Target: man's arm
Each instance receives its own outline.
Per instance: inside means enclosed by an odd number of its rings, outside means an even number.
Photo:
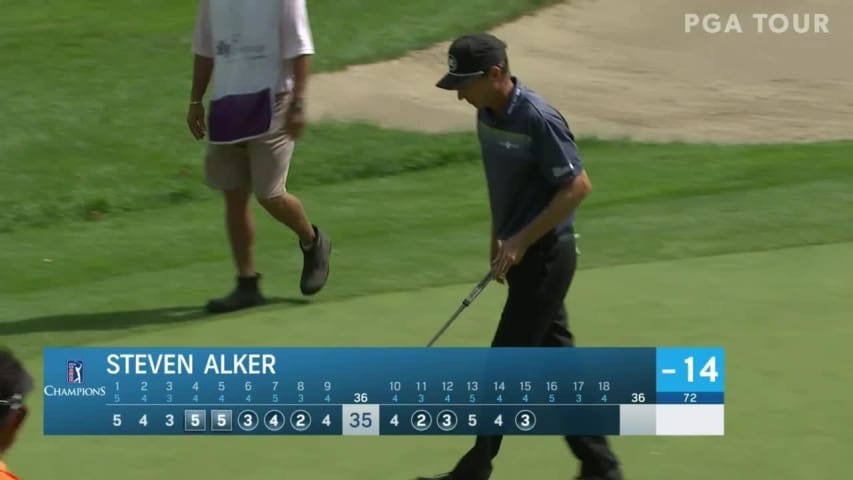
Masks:
[[[534,152],[542,174],[548,182],[558,188],[548,206],[528,225],[518,234],[525,247],[531,245],[548,232],[555,228],[573,213],[591,191],[591,182],[582,164],[573,136],[565,119],[555,109],[534,117],[531,122],[532,134],[534,142]]]
[[[565,182],[556,193],[548,205],[534,220],[518,233],[523,245],[528,247],[548,232],[560,225],[570,214],[576,210],[591,190],[591,183],[586,171],[582,171],[579,175]]]
[[[214,64],[213,58],[207,57],[201,55],[195,54],[193,64],[192,84],[190,98],[191,103],[201,103],[204,97],[212,75]]]
[[[293,101],[298,103],[306,99],[308,79],[310,74],[311,58],[311,54],[303,54],[293,59],[294,84],[293,89]]]
[[[312,33],[305,0],[295,0],[285,2],[283,13],[282,31],[283,41],[283,49],[282,54],[284,61],[291,61],[293,70],[293,100],[303,100],[307,94],[308,79],[310,75],[311,57],[315,52]]]
[[[282,27],[283,51],[282,50],[283,61],[291,61],[293,76],[293,85],[291,95],[291,102],[287,112],[286,127],[291,137],[295,138],[299,137],[306,122],[304,112],[304,102],[307,95],[308,80],[310,75],[311,57],[314,53],[314,45],[305,0],[292,0],[284,3]]]
[[[206,136],[207,129],[203,99],[211,78],[214,66],[213,58],[195,54],[193,64],[192,82],[188,112],[187,117],[187,124],[194,138],[200,140]]]
[[[195,28],[193,35],[192,48],[194,54],[193,67],[192,82],[190,98],[191,103],[200,103],[203,99],[210,81],[214,65],[214,60],[212,32],[210,22],[210,8],[208,0],[200,0],[196,17]]]
[[[209,85],[214,67],[212,39],[209,17],[209,5],[207,0],[200,0],[196,20],[195,30],[193,34],[193,58],[192,81],[187,118],[187,124],[193,136],[198,140],[203,139],[206,133],[205,113],[202,101]]]

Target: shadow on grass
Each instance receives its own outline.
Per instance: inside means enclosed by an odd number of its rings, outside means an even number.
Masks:
[[[155,309],[107,312],[53,315],[0,323],[0,335],[28,334],[32,333],[97,330],[116,330],[161,324],[171,324],[182,323],[205,319],[226,318],[227,314],[210,314],[201,306],[176,306]],[[267,299],[267,304],[257,309],[278,305],[289,305],[298,306],[310,304],[309,300],[300,298],[283,298],[273,297]]]

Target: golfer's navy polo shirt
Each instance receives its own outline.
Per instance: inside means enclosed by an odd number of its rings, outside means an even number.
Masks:
[[[496,233],[499,239],[508,238],[522,229],[544,210],[559,187],[579,175],[583,167],[574,140],[574,136],[562,115],[539,95],[523,86],[517,78],[513,77],[515,85],[510,101],[501,115],[495,115],[490,109],[479,109],[478,114],[478,133],[488,188],[491,210]],[[558,227],[558,233],[570,226],[574,220],[574,212]]]

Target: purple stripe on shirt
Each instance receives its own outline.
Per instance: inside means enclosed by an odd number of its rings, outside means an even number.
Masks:
[[[211,142],[229,142],[243,138],[261,135],[269,130],[272,118],[271,92],[268,88],[259,92],[247,94],[231,95],[212,101],[210,106],[209,119],[209,136]]]

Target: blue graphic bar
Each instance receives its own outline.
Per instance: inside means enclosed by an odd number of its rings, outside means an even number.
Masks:
[[[471,435],[618,435],[625,429],[654,436],[655,404],[723,404],[722,349],[680,349],[632,348],[256,348],[47,348],[44,357],[44,434],[49,435]],[[694,368],[693,383],[662,373],[660,369],[682,366],[692,355]],[[714,356],[715,369],[706,366]],[[652,407],[626,410],[625,406]]]
[[[724,392],[657,392],[657,404],[724,404]]]
[[[657,392],[716,392],[720,393],[724,391],[725,369],[724,352],[723,348],[656,348],[656,378]]]

